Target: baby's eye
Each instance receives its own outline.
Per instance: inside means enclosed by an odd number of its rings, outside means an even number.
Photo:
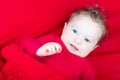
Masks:
[[[89,43],[92,42],[87,38],[84,39],[84,40]]]
[[[77,30],[73,29],[73,32],[76,33],[77,33]]]

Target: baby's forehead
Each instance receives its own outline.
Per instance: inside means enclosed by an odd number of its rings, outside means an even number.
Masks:
[[[72,24],[80,26],[88,26],[99,25],[97,22],[93,21],[91,17],[88,15],[77,15],[72,18],[71,19],[68,23],[68,24]]]
[[[79,14],[80,15],[75,15],[72,17],[71,18],[68,23],[74,23],[79,22],[81,25],[81,22],[86,22],[85,25],[87,22],[91,22],[92,24],[93,21],[91,17],[89,15]]]

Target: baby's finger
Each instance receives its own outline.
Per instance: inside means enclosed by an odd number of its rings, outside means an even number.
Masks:
[[[51,53],[53,51],[51,47],[52,46],[48,46],[47,45],[46,50],[47,53]]]
[[[37,50],[36,53],[38,56],[44,56],[44,54],[46,51],[42,48],[41,48]]]
[[[55,44],[55,48],[58,53],[60,53],[62,50],[62,48],[60,44]]]
[[[50,54],[53,54],[58,53],[57,48],[56,50],[56,45],[54,44],[48,47],[52,48],[51,49]]]

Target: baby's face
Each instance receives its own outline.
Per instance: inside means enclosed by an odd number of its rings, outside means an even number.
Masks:
[[[83,15],[81,15],[74,17],[69,23],[65,23],[65,24],[62,35],[61,34],[61,39],[66,46],[70,52],[81,57],[85,57],[93,50],[98,46],[96,45],[99,40],[100,40],[102,33],[102,31],[100,27],[99,27],[100,25],[92,20],[91,17]]]

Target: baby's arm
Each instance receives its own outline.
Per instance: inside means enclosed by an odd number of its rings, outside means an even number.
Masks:
[[[37,49],[36,54],[39,56],[47,56],[52,55],[58,53],[60,53],[62,50],[62,48],[60,44],[56,42],[47,42],[49,43],[45,43],[44,45]]]

